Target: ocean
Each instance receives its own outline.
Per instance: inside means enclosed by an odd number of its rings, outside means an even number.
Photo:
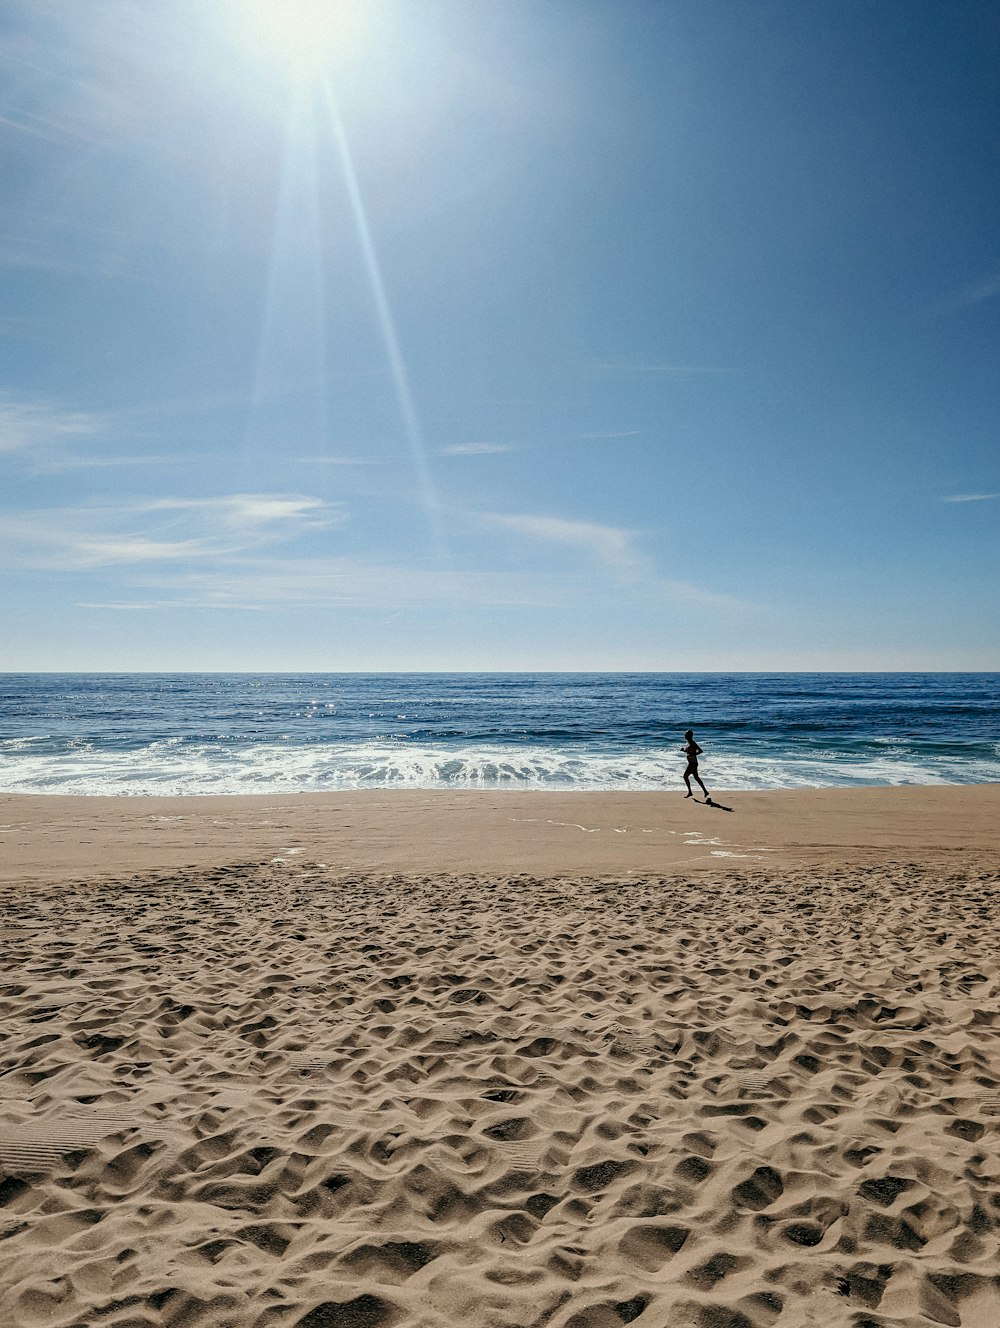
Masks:
[[[709,788],[718,791],[819,786],[1000,782],[1000,673],[744,674],[543,674],[0,674],[0,792],[134,795],[276,793],[366,788],[471,789],[651,790],[680,786],[683,731],[691,727],[704,751],[700,770]]]

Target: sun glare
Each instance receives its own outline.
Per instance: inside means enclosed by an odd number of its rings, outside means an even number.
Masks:
[[[371,11],[365,0],[236,0],[232,7],[233,23],[239,39],[259,61],[271,63],[296,80],[317,77],[339,65],[357,51]]]

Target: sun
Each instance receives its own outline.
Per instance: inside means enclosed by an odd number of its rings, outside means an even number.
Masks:
[[[317,79],[358,52],[371,12],[371,0],[230,0],[231,22],[235,38],[257,61],[271,64],[294,80]]]

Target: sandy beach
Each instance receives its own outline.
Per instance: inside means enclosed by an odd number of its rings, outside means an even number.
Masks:
[[[1000,842],[1000,785],[966,786],[811,789],[716,794],[714,807],[680,793],[411,791],[383,790],[298,795],[151,797],[0,795],[0,881],[63,881],[131,871],[216,867],[239,861],[291,863],[297,855],[335,871],[555,875],[717,870],[729,861],[777,864],[874,862],[901,855],[910,859],[995,861]]]
[[[771,1328],[945,1325],[993,1328],[1000,1322],[1000,786],[719,793],[717,808],[662,794],[368,793],[246,798],[0,797],[0,1325],[4,1328],[382,1328],[541,1328]]]

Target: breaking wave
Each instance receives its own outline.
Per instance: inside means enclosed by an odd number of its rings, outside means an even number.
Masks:
[[[104,750],[85,742],[60,751],[31,750],[31,745],[0,743],[0,790],[11,793],[65,793],[102,795],[158,795],[316,792],[366,788],[568,790],[654,790],[678,786],[683,764],[674,751],[584,752],[543,745],[503,744],[467,748],[371,742],[297,745],[269,742],[244,745],[195,743],[166,739],[130,750]],[[905,749],[891,753],[882,747],[877,754],[737,754],[721,751],[702,761],[702,774],[709,786],[721,791],[845,785],[935,784],[1000,781],[1000,759],[978,761],[948,756],[921,758]]]

